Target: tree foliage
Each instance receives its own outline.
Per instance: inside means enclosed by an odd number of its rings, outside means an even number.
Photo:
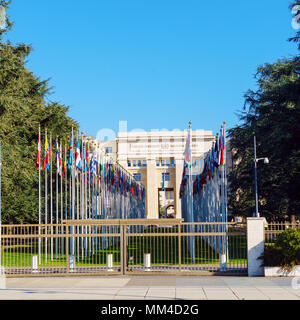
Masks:
[[[290,8],[291,9],[295,10],[294,15],[295,13],[295,17],[294,17],[298,25],[300,22],[300,0],[298,0],[291,3]],[[300,51],[300,30],[299,30],[294,37],[293,37],[288,40],[296,43],[298,43],[298,47]]]
[[[258,162],[258,182],[260,211],[262,215],[269,216],[300,215],[300,139],[300,56],[278,60],[272,64],[266,64],[258,68],[256,76],[258,87],[256,91],[249,90],[245,96],[245,108],[239,115],[242,124],[228,131],[234,154],[235,167],[230,177],[231,197],[230,201],[231,209],[234,214],[240,214],[249,216],[253,214],[255,205],[254,200],[254,184],[253,135],[257,136],[257,157],[269,157],[270,162],[267,166],[262,162]]]
[[[259,210],[262,215],[271,218],[289,215],[300,215],[300,125],[300,55],[294,57],[281,59],[272,64],[268,63],[259,67],[255,76],[258,89],[254,91],[250,89],[245,95],[245,103],[243,111],[238,114],[242,124],[228,131],[233,152],[234,169],[229,178],[230,182],[230,208],[233,214],[251,216],[255,210],[254,181],[254,155],[253,138],[256,134],[257,142],[257,157],[267,157],[271,160],[268,166],[261,162],[258,163],[258,180]],[[295,37],[288,40],[298,43],[300,48],[300,30]],[[300,0],[291,3],[290,8],[295,8],[296,5],[300,6]],[[300,14],[300,10],[295,13],[295,17]]]
[[[69,136],[72,127],[78,130],[78,124],[74,120],[67,116],[68,107],[55,102],[49,102],[49,87],[48,80],[42,80],[27,69],[25,61],[29,56],[32,48],[24,44],[14,45],[10,43],[5,43],[1,40],[1,36],[11,28],[11,23],[7,17],[7,28],[0,33],[0,138],[2,145],[2,214],[3,222],[12,222],[16,223],[25,222],[38,222],[38,171],[35,167],[38,133],[38,128],[41,124],[42,134],[46,128],[55,138],[58,134],[61,138]],[[8,8],[9,1],[2,1],[1,4]]]

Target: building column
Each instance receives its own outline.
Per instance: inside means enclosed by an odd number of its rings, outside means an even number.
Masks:
[[[175,208],[176,214],[176,218],[178,219],[182,218],[181,209],[181,199],[179,198],[180,186],[181,185],[183,168],[184,160],[182,159],[175,159],[175,177],[174,194]]]
[[[147,173],[146,194],[146,217],[149,219],[157,219],[159,218],[158,209],[158,190],[156,186],[156,166],[155,159],[147,159]]]

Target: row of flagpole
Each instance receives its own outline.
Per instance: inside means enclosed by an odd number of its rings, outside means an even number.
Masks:
[[[54,216],[53,199],[53,178],[52,135],[48,143],[47,129],[45,132],[45,148],[42,164],[41,157],[41,128],[39,127],[36,167],[38,169],[39,183],[39,204],[38,208],[39,234],[41,234],[42,216],[42,185],[41,170],[45,170],[44,179],[44,225],[50,224],[50,253],[52,261],[54,253],[53,235],[54,221],[56,225],[63,222],[63,220],[130,218],[145,218],[145,188],[139,183],[122,167],[111,159],[106,157],[103,152],[83,136],[76,135],[76,153],[73,152],[73,140],[74,133],[72,129],[69,145],[69,154],[67,163],[67,144],[65,143],[63,152],[63,145],[56,137],[55,178],[55,197],[56,203]],[[45,241],[45,258],[47,261],[48,249],[48,240],[46,236]],[[41,263],[41,238],[39,238],[39,263]],[[74,255],[75,241],[74,237],[70,247]],[[49,200],[48,189],[50,185],[50,216],[48,213]],[[70,232],[75,233],[75,228],[73,225]],[[84,232],[77,227],[76,231]],[[47,234],[48,230],[46,225],[45,234]],[[58,254],[56,245],[56,255]]]
[[[193,178],[192,167],[191,123],[189,128],[185,151],[185,156],[182,180],[180,188],[180,197],[182,201],[182,216],[186,222],[222,222],[222,232],[227,231],[228,214],[227,207],[227,183],[226,160],[226,132],[225,121],[220,130],[220,135],[217,134],[210,150],[204,155],[202,172]],[[217,251],[227,252],[227,239],[223,238]],[[193,240],[189,246],[190,254],[193,256]],[[217,244],[213,244],[216,249]]]

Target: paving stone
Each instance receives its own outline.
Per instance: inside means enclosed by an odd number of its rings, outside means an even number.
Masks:
[[[197,288],[193,288],[179,287],[180,288],[176,288],[176,299],[195,300],[205,300],[207,299],[204,292],[201,287]]]

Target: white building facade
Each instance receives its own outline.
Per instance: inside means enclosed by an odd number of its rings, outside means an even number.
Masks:
[[[116,140],[116,154],[111,156],[116,158],[117,162],[133,174],[136,179],[142,182],[146,189],[146,216],[151,219],[167,217],[172,217],[181,218],[181,201],[179,197],[179,193],[182,176],[184,161],[184,153],[188,131],[183,131],[120,132]],[[192,132],[192,148],[193,170],[196,175],[201,169],[202,161],[204,154],[211,149],[214,138],[212,131],[196,130]]]

